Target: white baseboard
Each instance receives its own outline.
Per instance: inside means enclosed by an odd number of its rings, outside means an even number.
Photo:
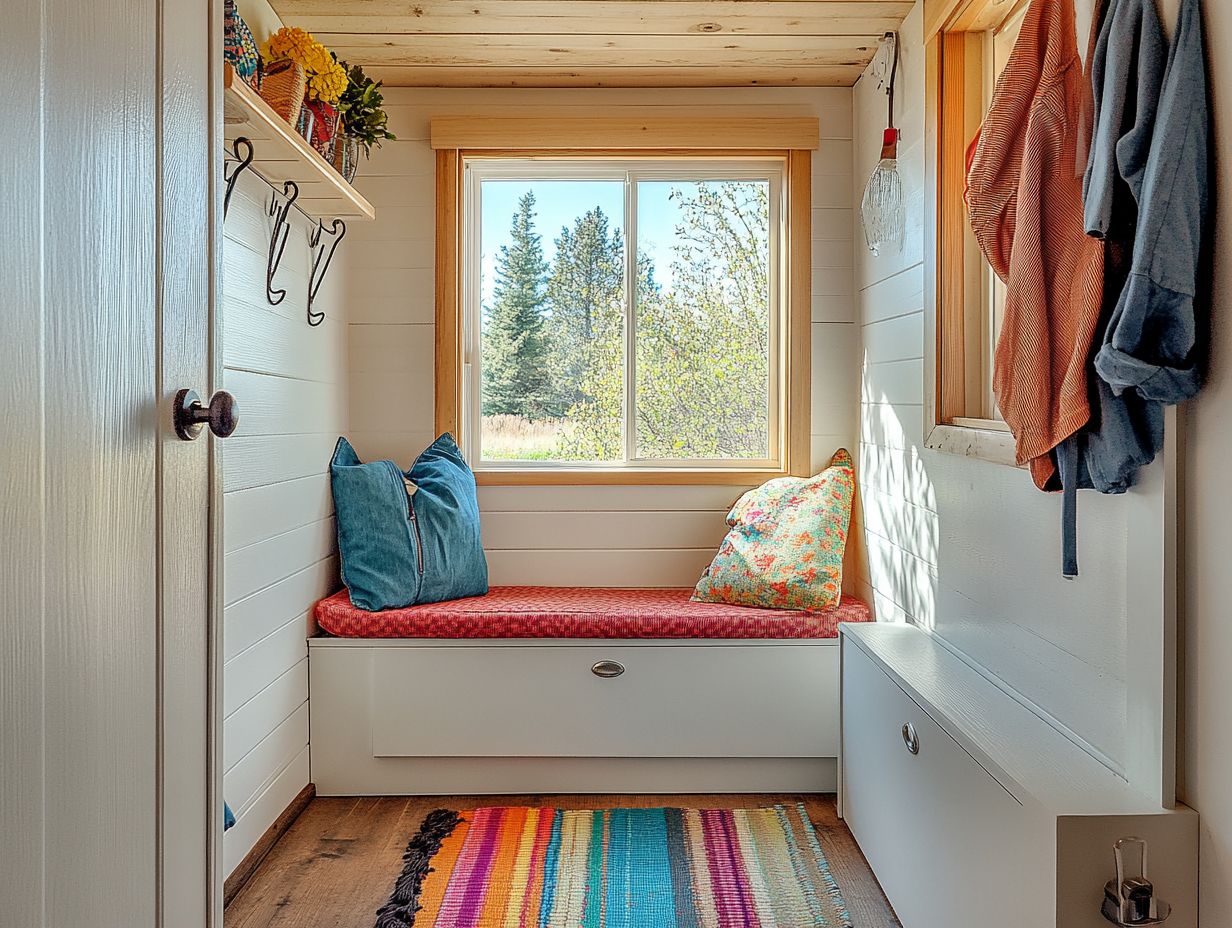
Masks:
[[[361,764],[352,763],[328,770],[314,760],[313,774],[318,796],[387,795],[452,795],[724,793],[831,793],[837,786],[837,760],[830,758],[415,758],[368,758]]]

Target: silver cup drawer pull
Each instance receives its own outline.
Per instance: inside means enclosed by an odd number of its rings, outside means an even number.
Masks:
[[[918,735],[914,727],[911,723],[904,723],[901,730],[902,738],[909,752],[913,755],[918,755],[920,748],[920,744]]]
[[[622,675],[625,671],[624,665],[619,662],[612,660],[601,660],[592,665],[591,670],[594,675],[603,678],[614,678]]]

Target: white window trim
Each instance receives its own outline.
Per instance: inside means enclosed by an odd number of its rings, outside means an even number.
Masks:
[[[569,158],[522,155],[497,157],[475,156],[463,160],[463,228],[461,238],[461,342],[461,419],[462,445],[476,473],[537,472],[547,474],[610,472],[749,472],[782,473],[788,456],[788,436],[784,427],[788,390],[783,373],[787,362],[785,330],[790,324],[787,291],[787,163],[784,157],[621,157],[581,155]],[[486,180],[608,180],[625,184],[625,212],[621,225],[625,243],[625,461],[569,462],[494,461],[481,458],[481,353],[479,320],[482,312],[480,281],[482,182]],[[636,291],[637,181],[694,181],[709,180],[762,180],[770,183],[770,339],[772,359],[768,392],[770,445],[777,454],[763,459],[667,459],[638,457],[635,450],[636,431],[630,411],[636,408]]]

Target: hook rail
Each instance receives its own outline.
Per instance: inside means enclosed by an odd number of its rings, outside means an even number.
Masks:
[[[290,233],[289,214],[294,208],[315,224],[309,235],[309,244],[313,254],[307,293],[307,320],[310,327],[317,327],[325,320],[325,313],[314,310],[314,304],[337,249],[347,231],[346,223],[340,218],[334,218],[327,228],[323,221],[309,215],[298,202],[300,187],[294,180],[286,180],[280,189],[255,170],[254,174],[271,188],[267,212],[273,221],[267,256],[266,281],[266,297],[271,305],[281,305],[287,294],[286,288],[275,288],[274,281],[284,256]],[[232,153],[224,163],[225,188],[223,214],[225,219],[239,176],[253,164],[255,152],[251,141],[245,137],[237,137],[232,144]]]

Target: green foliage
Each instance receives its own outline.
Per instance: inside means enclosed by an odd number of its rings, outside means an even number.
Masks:
[[[577,426],[561,439],[560,456],[570,460],[614,460],[622,456],[624,302],[624,244],[619,230],[609,231],[609,219],[598,206],[577,219],[573,229],[563,228],[555,243],[557,249],[547,289],[558,405]]]
[[[396,136],[388,130],[388,116],[383,108],[383,95],[380,90],[381,82],[371,80],[359,65],[353,66],[340,62],[348,75],[348,84],[338,103],[343,133],[346,137],[356,140],[363,149],[366,156],[370,156],[372,147],[380,147],[383,140],[396,140]]]
[[[641,255],[637,271],[636,432],[638,456],[655,459],[726,459],[767,457],[769,362],[769,204],[765,183],[686,184],[671,191],[683,214],[671,267],[672,286],[666,293],[656,281],[650,258]],[[557,253],[543,293],[536,288],[545,271],[528,207],[514,217],[512,247],[501,251],[496,301],[484,331],[484,413],[508,412],[529,417],[564,418],[551,460],[622,460],[625,398],[624,253],[622,237],[598,207],[586,213],[556,238]],[[513,383],[515,368],[523,379],[550,370],[550,377],[517,387],[521,396],[550,396],[530,411],[488,401],[497,395],[496,384]],[[508,346],[517,331],[532,347],[515,353]]]
[[[547,417],[558,411],[553,391],[548,339],[544,331],[544,309],[547,268],[539,235],[533,231],[535,194],[527,192],[519,201],[511,226],[511,244],[502,247],[498,256],[492,306],[485,309],[483,325],[482,352],[483,382],[482,409],[483,415],[514,415],[534,420]]]
[[[597,206],[578,218],[572,230],[564,227],[555,241],[556,253],[547,287],[547,301],[552,333],[552,349],[559,366],[555,370],[562,407],[566,409],[585,399],[582,383],[589,365],[587,356],[591,342],[596,338],[605,336],[613,325],[620,326],[623,314],[624,249],[620,230],[609,232],[609,219]]]
[[[715,459],[768,457],[769,315],[769,227],[768,190],[764,184],[728,182],[697,185],[687,194],[676,188],[671,195],[681,202],[683,218],[672,263],[673,285],[669,293],[639,292],[637,355],[637,442],[640,456],[652,458]]]

